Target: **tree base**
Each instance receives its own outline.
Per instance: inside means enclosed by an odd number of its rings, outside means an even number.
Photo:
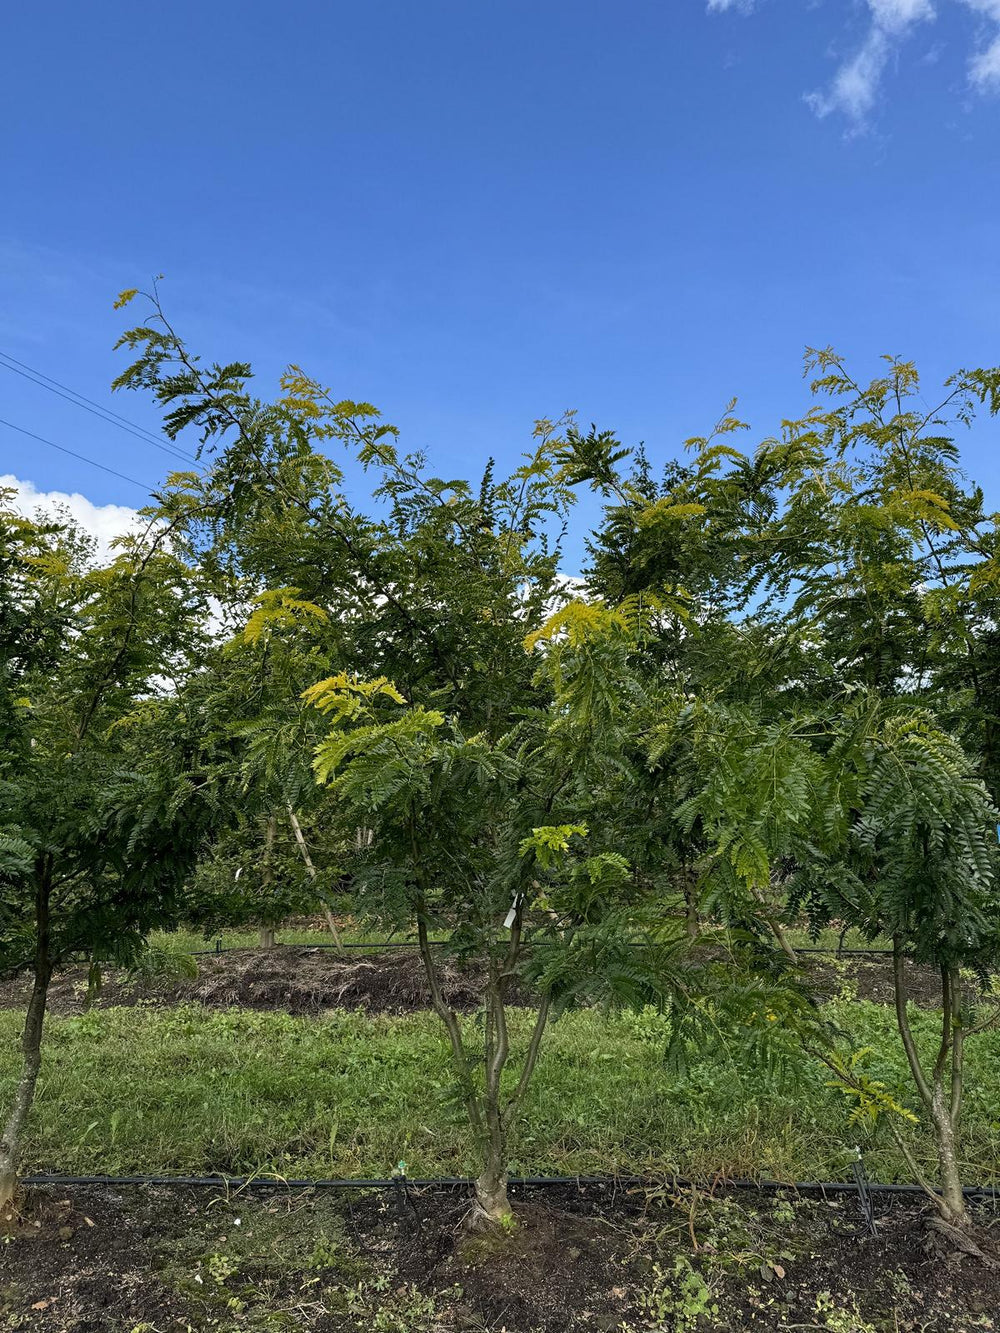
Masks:
[[[951,1263],[961,1262],[964,1257],[971,1257],[991,1271],[1000,1270],[1000,1263],[986,1254],[975,1241],[968,1229],[948,1221],[939,1215],[931,1215],[926,1219],[927,1235],[925,1242],[925,1250],[932,1256]]]
[[[0,1235],[9,1234],[18,1228],[22,1219],[20,1189],[16,1180],[0,1182]]]
[[[488,1234],[511,1233],[517,1229],[517,1221],[509,1203],[505,1180],[487,1185],[481,1181],[477,1182],[475,1199],[464,1223],[466,1230],[479,1234]]]

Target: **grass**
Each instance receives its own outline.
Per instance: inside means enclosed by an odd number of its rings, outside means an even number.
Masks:
[[[183,953],[196,953],[214,949],[217,940],[221,940],[224,949],[256,948],[259,944],[258,929],[226,929],[206,934],[193,930],[179,930],[171,932],[154,932],[150,937],[150,944],[157,948]],[[327,929],[313,928],[300,929],[279,927],[276,932],[277,943],[287,945],[330,945],[333,939]],[[797,928],[785,932],[789,942],[794,948],[819,947],[835,951],[840,941],[840,932],[833,929],[824,929],[814,940],[806,929]],[[384,945],[387,939],[384,931],[363,929],[354,924],[348,924],[340,931],[343,943]],[[880,938],[872,942],[866,940],[853,928],[844,938],[844,948],[849,949],[868,947],[888,947],[888,941]],[[401,943],[413,938],[400,935],[392,937],[391,943]]]
[[[841,942],[840,931],[829,927],[822,929],[814,938],[807,929],[796,927],[785,931],[786,937],[793,948],[818,947],[827,950],[836,951]],[[843,938],[843,948],[848,950],[866,948],[887,949],[891,947],[891,939],[881,936],[872,940],[866,939],[860,931],[851,927]]]
[[[404,1159],[410,1176],[473,1173],[476,1158],[453,1092],[439,1020],[427,1013],[393,1017],[341,1011],[316,1020],[266,1012],[139,1008],[98,1010],[82,1017],[49,1019],[43,1077],[25,1141],[24,1169],[81,1173],[277,1173],[283,1176],[385,1177]],[[787,1180],[844,1177],[860,1131],[849,1122],[850,1107],[815,1068],[805,1068],[794,1082],[782,1084],[751,1068],[739,1069],[697,1054],[683,1079],[670,1074],[662,1059],[663,1031],[657,1015],[611,1017],[587,1010],[565,1016],[551,1029],[512,1149],[515,1173],[675,1172],[700,1176],[763,1174]],[[970,1042],[964,1168],[970,1182],[994,1179],[1000,1154],[1000,1032]],[[845,1000],[831,1004],[832,1017],[872,1051],[871,1071],[913,1103],[891,1013],[874,1004]],[[8,1098],[15,1075],[21,1014],[3,1011],[0,1015],[0,1104]],[[865,1149],[870,1177],[906,1180],[907,1173],[887,1135]],[[915,1026],[929,1047],[933,1039],[933,1015],[915,1014]],[[932,1162],[929,1138],[917,1131],[914,1146],[926,1163]],[[529,1015],[516,1015],[514,1036],[523,1042]]]
[[[197,953],[214,950],[217,940],[221,940],[223,949],[259,948],[259,933],[257,929],[226,929],[205,935],[195,930],[181,930],[170,932],[153,932],[148,940],[152,947],[179,953]],[[325,929],[288,929],[279,927],[276,932],[276,942],[280,945],[317,945],[330,946],[333,942],[330,932]],[[340,932],[343,943],[385,944],[386,933],[351,928]],[[402,937],[397,937],[391,942],[398,943]]]

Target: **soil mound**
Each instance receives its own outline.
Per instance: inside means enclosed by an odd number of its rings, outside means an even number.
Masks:
[[[133,979],[109,972],[94,1007],[199,1003],[208,1008],[245,1008],[288,1012],[296,1015],[315,1014],[331,1008],[365,1009],[373,1013],[400,1013],[431,1008],[431,999],[418,950],[404,949],[361,956],[308,946],[277,946],[269,950],[251,949],[199,957],[197,977],[156,976]],[[447,1002],[458,1011],[471,1011],[480,1005],[481,979],[477,971],[462,969],[442,955],[438,961],[441,988]],[[73,967],[55,976],[50,989],[49,1012],[78,1015],[85,1006],[87,973],[85,968]],[[22,1008],[27,1002],[30,981],[23,975],[0,982],[0,1008]]]

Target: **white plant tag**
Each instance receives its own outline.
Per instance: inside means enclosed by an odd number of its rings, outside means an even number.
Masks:
[[[509,911],[503,923],[505,929],[511,929],[515,921],[517,913],[519,899],[516,895],[513,900]]]

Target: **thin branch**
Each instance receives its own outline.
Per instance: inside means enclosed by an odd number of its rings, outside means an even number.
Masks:
[[[893,941],[893,971],[895,1006],[898,1027],[911,1071],[921,1099],[929,1111],[933,1105],[933,1095],[921,1064],[907,1014],[907,1001],[908,997],[904,969],[904,960],[899,938],[895,937]]]
[[[517,1086],[508,1101],[505,1113],[505,1122],[509,1123],[521,1103],[534,1072],[548,1020],[551,1002],[549,996],[545,995],[542,999],[538,1010],[531,1038]]]

